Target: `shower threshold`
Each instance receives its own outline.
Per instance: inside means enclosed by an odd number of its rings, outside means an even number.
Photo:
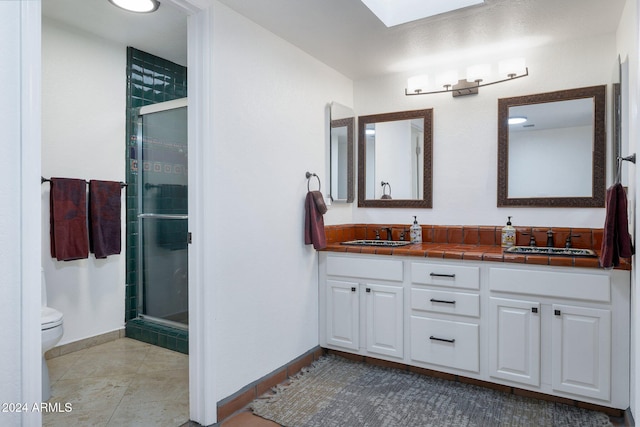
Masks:
[[[176,315],[171,316],[171,318],[161,318],[145,315],[140,314],[139,318],[148,322],[151,322],[175,328],[183,330],[188,331],[188,312],[184,312]],[[179,319],[176,319],[177,316],[185,316],[187,322],[176,321]],[[182,321],[182,317],[178,318]]]

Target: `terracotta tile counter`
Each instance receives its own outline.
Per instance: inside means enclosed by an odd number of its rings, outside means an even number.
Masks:
[[[382,229],[391,227],[393,240],[399,240],[403,230],[408,241],[410,224],[347,224],[325,226],[327,245],[324,251],[421,257],[532,264],[543,265],[600,268],[599,259],[595,257],[575,257],[563,256],[527,255],[503,253],[503,249],[500,245],[502,226],[452,226],[422,225],[422,243],[396,247],[379,247],[342,245],[341,242],[359,239],[375,239],[377,230],[382,239],[386,239],[386,232]],[[603,234],[603,229],[577,228],[552,228],[555,247],[563,247],[568,236],[571,235],[572,247],[594,250],[599,256]],[[533,235],[537,246],[546,246],[549,227],[516,227],[516,246],[528,246]],[[618,269],[631,270],[630,260],[622,259]]]

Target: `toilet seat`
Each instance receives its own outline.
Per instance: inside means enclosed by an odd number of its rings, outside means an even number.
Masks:
[[[57,310],[53,308],[44,306],[45,307],[41,307],[41,329],[44,330],[54,328],[61,325],[63,321],[63,314]]]

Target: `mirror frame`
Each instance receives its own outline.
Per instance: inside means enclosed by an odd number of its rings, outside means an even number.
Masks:
[[[433,109],[424,109],[399,112],[369,115],[358,117],[358,207],[410,208],[432,208],[432,178],[433,170],[432,166],[433,158],[432,148],[433,132]],[[422,118],[424,127],[423,138],[424,147],[423,152],[423,192],[422,199],[366,199],[366,144],[365,129],[367,124],[394,121],[409,120]]]
[[[536,207],[605,207],[606,161],[606,135],[605,120],[606,98],[606,85],[602,85],[522,96],[498,99],[498,178],[497,207],[513,206]],[[508,123],[509,107],[579,99],[592,97],[594,102],[593,135],[592,179],[592,197],[552,197],[508,198],[508,179],[509,127]]]
[[[334,128],[347,127],[347,196],[346,200],[342,199],[334,199],[333,194],[331,194],[332,187],[330,186],[329,190],[332,201],[337,202],[341,202],[352,203],[354,200],[354,128],[355,117],[347,117],[347,118],[331,120],[330,123],[330,131]],[[334,178],[330,173],[330,185],[332,184]],[[330,156],[332,151],[330,147]]]

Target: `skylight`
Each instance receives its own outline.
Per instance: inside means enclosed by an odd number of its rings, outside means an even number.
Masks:
[[[390,27],[444,13],[474,5],[483,4],[485,0],[360,0],[388,27]]]

